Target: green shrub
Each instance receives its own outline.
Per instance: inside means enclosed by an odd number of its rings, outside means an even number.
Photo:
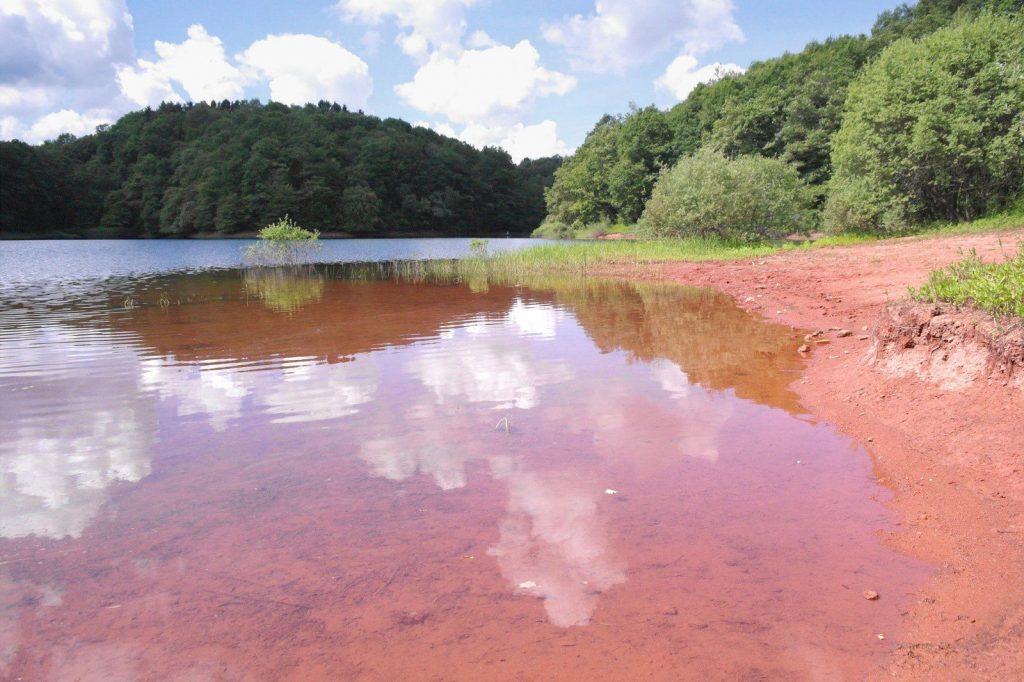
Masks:
[[[536,229],[531,233],[531,237],[535,238],[558,239],[573,239],[575,236],[575,229],[567,223],[549,217]]]
[[[645,208],[639,224],[639,233],[654,238],[697,236],[755,241],[809,230],[814,224],[810,192],[795,169],[782,160],[751,156],[728,159],[720,154],[704,150],[691,157],[682,158],[679,163],[660,177]]]
[[[1008,258],[1002,263],[984,264],[973,249],[964,259],[944,269],[931,272],[928,280],[920,289],[910,289],[910,295],[918,300],[951,302],[957,305],[969,305],[986,310],[997,316],[1013,315],[1024,319],[1024,244],[1018,250],[1016,257]]]
[[[311,262],[320,251],[319,231],[303,229],[286,215],[284,218],[261,229],[258,234],[259,241],[246,247],[244,253],[244,260],[248,266],[287,266]]]
[[[823,217],[828,230],[892,233],[923,222],[971,220],[1011,204],[1024,187],[1024,19],[985,14],[972,21],[959,21],[917,41],[902,39],[889,46],[851,85],[842,124],[832,143],[833,176]]]
[[[319,231],[315,230],[308,230],[301,227],[293,221],[286,215],[284,218],[266,226],[259,231],[258,235],[259,239],[269,241],[302,241],[317,240],[319,237]]]

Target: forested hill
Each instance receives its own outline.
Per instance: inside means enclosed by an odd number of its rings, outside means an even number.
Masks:
[[[575,154],[563,163],[547,196],[550,224],[577,226],[596,223],[636,223],[661,172],[703,148],[733,158],[750,155],[779,158],[792,165],[823,201],[832,172],[832,141],[843,120],[849,88],[867,66],[877,60],[884,49],[902,39],[921,39],[943,27],[984,14],[1014,17],[1021,15],[1024,0],[922,0],[880,14],[870,35],[847,35],[809,44],[803,51],[755,63],[743,75],[728,75],[710,83],[698,85],[682,102],[666,112],[653,106],[632,109],[627,115],[601,117]],[[978,93],[974,96],[983,101],[990,93]]]
[[[304,227],[359,236],[526,234],[540,223],[545,213],[543,195],[561,159],[525,160],[516,166],[502,149],[480,149],[396,119],[383,120],[325,102],[296,108],[274,103],[225,101],[221,103],[171,104],[132,113],[79,139],[68,135],[35,147],[16,141],[0,143],[0,235],[143,237],[185,237],[199,233],[252,231],[287,214]]]

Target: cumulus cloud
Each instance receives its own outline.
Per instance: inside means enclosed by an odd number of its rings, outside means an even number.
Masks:
[[[156,62],[141,59],[133,66],[125,66],[118,69],[118,80],[125,95],[138,105],[154,106],[165,100],[177,101],[181,99],[171,85],[172,81],[179,83],[191,101],[213,101],[242,98],[244,77],[239,70],[228,62],[222,41],[218,38],[210,35],[202,25],[194,24],[187,29],[188,38],[180,44],[156,41],[155,50],[159,58]]]
[[[576,14],[556,23],[543,25],[542,33],[546,41],[566,49],[574,68],[587,71],[620,73],[679,43],[687,54],[698,54],[730,42],[743,40],[743,34],[733,18],[734,7],[731,0],[651,0],[641,3],[630,0],[596,0],[594,12],[588,15]]]
[[[367,64],[340,44],[321,37],[304,34],[269,35],[253,44],[237,58],[244,68],[269,81],[272,100],[288,104],[303,104],[323,99],[340,102],[355,108],[363,108],[372,91],[372,81]]]
[[[457,139],[479,148],[488,146],[501,148],[508,152],[513,162],[517,163],[526,158],[539,158],[557,155],[565,156],[573,151],[558,135],[556,122],[548,119],[539,123],[530,125],[517,122],[511,125],[491,125],[472,124],[464,126],[460,133],[451,125],[444,122],[431,123],[424,121],[416,121],[413,125],[431,129],[440,134]]]
[[[88,2],[69,2],[58,0],[37,0],[30,2],[13,0],[0,4],[0,78],[4,85],[27,83],[37,86],[47,85],[78,89],[102,80],[109,83],[115,63],[131,60],[133,30],[132,19],[123,0],[95,0]]]
[[[486,146],[495,146],[506,150],[516,163],[525,158],[537,158],[556,155],[565,155],[569,153],[569,149],[565,142],[558,137],[556,123],[551,120],[545,120],[540,123],[532,125],[517,123],[510,126],[499,125],[495,126],[488,126],[476,124],[466,126],[458,136],[462,140],[479,148]]]
[[[499,43],[483,30],[478,30],[472,33],[467,41],[467,46],[474,49],[480,49],[499,46]]]
[[[697,68],[698,62],[694,56],[684,54],[679,56],[669,64],[666,70],[655,82],[656,87],[670,92],[675,98],[682,102],[698,84],[716,81],[728,75],[741,74],[745,72],[745,68],[733,63],[721,63],[717,62]]]
[[[313,35],[268,35],[231,59],[219,37],[212,35],[199,23],[189,27],[183,43],[155,41],[153,57],[137,59],[133,45],[134,31],[131,16],[123,0],[34,0],[0,0],[0,136],[6,139],[16,138],[35,143],[69,132],[77,135],[91,133],[99,123],[108,123],[139,106],[155,106],[164,101],[243,99],[247,85],[268,81],[272,99],[293,105],[326,98],[363,108],[373,88],[367,65],[338,43]]]
[[[415,75],[412,81],[395,86],[395,92],[409,105],[427,113],[444,115],[451,121],[459,123],[475,123],[496,121],[520,114],[539,96],[565,94],[575,87],[576,81],[570,76],[546,69],[539,64],[539,54],[527,39],[512,47],[502,45],[478,50],[466,50],[454,58],[435,52]]]
[[[376,25],[389,18],[402,30],[394,40],[402,51],[421,63],[412,80],[395,86],[394,90],[405,103],[421,112],[447,119],[442,121],[416,123],[480,147],[501,146],[517,161],[523,158],[567,153],[568,148],[557,135],[555,122],[547,120],[534,124],[526,123],[536,98],[548,95],[564,95],[575,87],[576,81],[571,76],[541,67],[539,53],[527,39],[513,46],[502,45],[481,29],[467,35],[466,11],[479,0],[339,0],[335,6],[347,20]]]
[[[34,123],[29,130],[30,136],[35,139],[54,139],[62,133],[70,133],[77,136],[92,133],[98,125],[107,122],[107,116],[101,115],[83,114],[69,109],[64,109],[44,116]]]
[[[558,138],[555,121],[546,120],[529,126],[521,121],[529,114],[537,98],[550,95],[564,95],[576,86],[574,77],[541,67],[539,53],[527,39],[511,47],[497,44],[464,51],[454,56],[436,52],[420,67],[411,81],[395,86],[395,92],[409,105],[426,113],[444,116],[449,122],[431,125],[438,132],[457,137],[477,147],[498,146],[506,149],[515,160],[567,153],[567,145]],[[474,34],[474,44],[485,44],[490,40],[488,36]],[[463,125],[462,132],[456,133],[451,123]]]
[[[466,29],[465,10],[478,0],[340,0],[336,6],[347,20],[375,24],[391,16],[398,26],[406,31],[396,38],[396,42],[403,51],[416,58],[425,58],[431,49],[446,51],[453,50],[458,51],[461,39]]]
[[[123,0],[94,0],[90,2],[63,2],[59,0],[38,0],[31,2],[11,0],[0,3],[0,133],[5,138],[18,137],[32,142],[41,141],[59,120],[67,122],[71,128],[55,132],[92,132],[81,128],[87,121],[110,120],[121,103],[116,77],[116,65],[134,59],[132,20]]]

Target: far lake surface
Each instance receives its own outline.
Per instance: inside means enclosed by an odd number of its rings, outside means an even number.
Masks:
[[[930,569],[887,548],[881,535],[895,525],[864,449],[806,414],[789,386],[800,374],[799,330],[763,322],[713,290],[579,278],[500,283],[427,283],[351,277],[348,267],[333,265],[287,269],[241,269],[240,241],[0,242],[0,679],[42,680],[856,679],[876,671],[899,640],[900,614]],[[335,262],[461,256],[469,240],[326,241],[321,260]],[[520,248],[527,240],[491,239],[488,248]],[[864,589],[882,593],[879,602],[862,598]]]

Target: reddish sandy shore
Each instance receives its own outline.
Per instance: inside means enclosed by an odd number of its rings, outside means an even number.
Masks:
[[[806,408],[866,445],[873,455],[879,480],[895,492],[891,505],[902,515],[902,530],[886,539],[896,548],[936,565],[936,573],[920,590],[918,603],[904,614],[908,634],[877,678],[930,679],[1019,679],[1024,669],[1024,392],[997,375],[958,390],[948,390],[920,378],[888,376],[868,361],[874,328],[885,305],[906,296],[907,287],[921,285],[929,271],[959,259],[961,250],[975,249],[985,260],[998,260],[1024,239],[1024,229],[993,234],[893,240],[885,243],[787,253],[755,260],[663,265],[661,276],[685,284],[711,286],[733,295],[739,304],[770,319],[810,330],[825,330],[832,343],[814,346],[807,368],[796,388]],[[829,328],[851,329],[854,335],[839,339]]]

